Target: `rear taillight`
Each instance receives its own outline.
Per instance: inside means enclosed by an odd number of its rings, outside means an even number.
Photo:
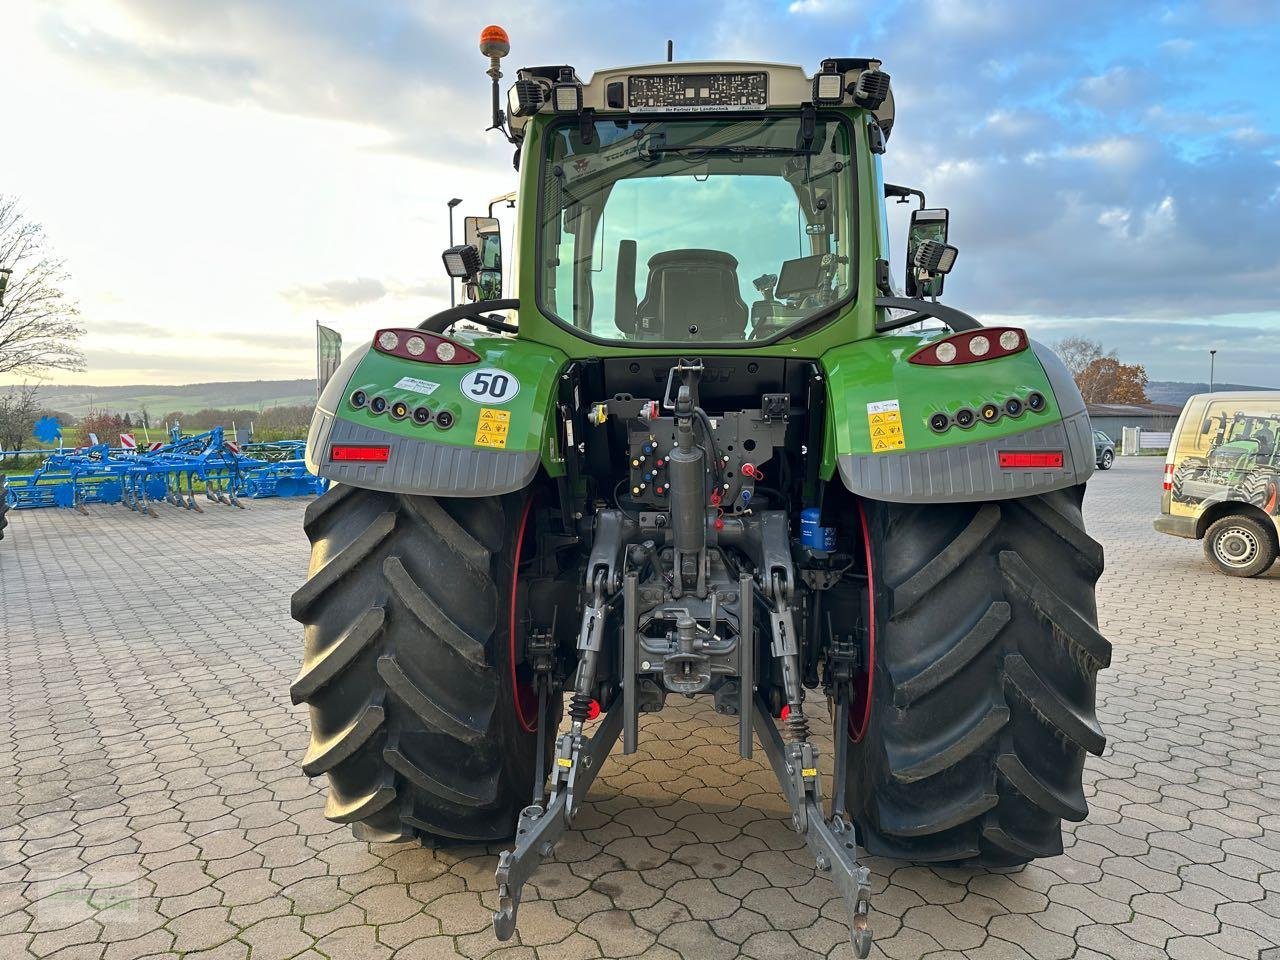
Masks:
[[[480,356],[468,348],[439,335],[415,329],[388,328],[378,331],[374,338],[374,347],[381,353],[407,359],[436,364],[466,364],[480,362]]]
[[[1064,464],[1064,454],[1060,451],[1044,451],[1040,452],[1018,451],[1002,451],[997,454],[1000,469],[1029,469],[1062,468]]]
[[[974,331],[955,333],[922,348],[910,356],[909,362],[914,364],[938,366],[949,366],[988,360],[1010,355],[1027,349],[1029,341],[1024,329],[1009,327],[989,327]]]
[[[333,444],[330,449],[330,459],[334,462],[359,462],[384,463],[389,460],[390,445],[344,444]]]
[[[1164,469],[1163,481],[1162,486],[1163,490],[1168,491],[1172,490],[1174,473],[1175,469],[1174,465],[1170,463],[1166,463]]]

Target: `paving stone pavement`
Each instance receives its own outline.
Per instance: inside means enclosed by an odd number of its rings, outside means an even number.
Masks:
[[[785,823],[785,808],[763,758],[739,760],[733,723],[698,701],[643,719],[640,754],[610,759],[573,834],[527,890],[517,941],[502,946],[492,938],[494,848],[367,844],[322,818],[323,781],[309,782],[297,767],[306,746],[305,714],[287,700],[300,655],[300,634],[288,616],[288,596],[306,572],[300,501],[261,501],[242,512],[218,507],[200,517],[170,509],[150,521],[109,506],[92,508],[88,517],[52,510],[16,513],[0,552],[0,959],[112,960],[169,957],[233,960],[496,957],[566,960],[597,957],[696,958],[849,957],[840,901]],[[875,957],[992,960],[1033,958],[1210,960],[1280,955],[1280,572],[1252,582],[1219,576],[1202,559],[1199,544],[1158,536],[1149,527],[1159,496],[1160,461],[1123,459],[1093,481],[1086,502],[1090,530],[1106,545],[1108,568],[1099,590],[1102,626],[1116,645],[1113,667],[1101,675],[1099,714],[1110,738],[1106,753],[1086,766],[1091,819],[1069,829],[1065,855],[1015,871],[932,869],[873,859]]]

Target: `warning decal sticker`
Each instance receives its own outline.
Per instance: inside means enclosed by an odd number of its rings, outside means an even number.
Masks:
[[[899,403],[897,399],[867,403],[867,411],[872,453],[880,453],[906,449]]]
[[[511,411],[489,408],[481,408],[475,436],[474,445],[493,448],[506,448]]]

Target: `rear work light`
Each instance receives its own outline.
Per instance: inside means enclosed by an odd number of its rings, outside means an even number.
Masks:
[[[389,460],[390,446],[385,445],[332,444],[330,451],[330,459],[334,462],[357,462],[384,463]]]
[[[1037,468],[1062,468],[1064,464],[1064,454],[1060,451],[1034,452],[1012,451],[1002,451],[997,454],[1000,469]]]
[[[920,349],[910,356],[909,362],[917,365],[948,366],[994,359],[1023,351],[1030,345],[1024,329],[1008,327],[990,327],[979,330],[952,334]]]
[[[481,357],[470,349],[438,335],[416,329],[402,329],[392,328],[378,331],[374,338],[375,349],[384,354],[426,363],[441,364],[467,364],[479,362]]]

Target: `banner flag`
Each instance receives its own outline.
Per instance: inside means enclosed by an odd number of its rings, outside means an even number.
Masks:
[[[342,338],[338,332],[316,322],[317,396],[322,390],[341,362],[341,348]]]

